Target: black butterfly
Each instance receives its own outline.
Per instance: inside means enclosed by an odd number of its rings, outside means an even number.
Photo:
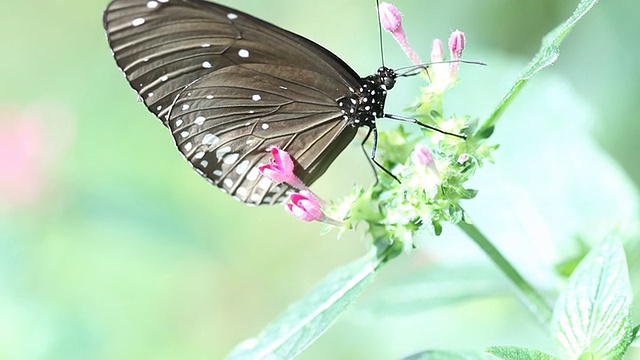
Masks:
[[[237,199],[249,204],[272,204],[283,200],[291,188],[285,184],[275,185],[258,171],[258,166],[268,162],[270,155],[266,150],[274,145],[290,153],[296,164],[296,173],[307,186],[317,179],[352,140],[360,126],[367,126],[376,138],[376,118],[383,117],[386,91],[394,87],[397,74],[389,68],[381,67],[376,74],[362,78],[344,62],[325,48],[305,38],[237,10],[202,0],[113,0],[104,13],[103,24],[117,63],[146,106],[170,129],[179,150],[198,173]]]

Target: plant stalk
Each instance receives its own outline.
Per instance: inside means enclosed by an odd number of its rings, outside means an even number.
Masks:
[[[538,319],[544,326],[550,326],[552,315],[552,309],[540,294],[522,276],[500,252],[485,235],[480,232],[474,225],[461,222],[457,224],[488,256],[511,281],[517,287],[521,299],[529,309]]]

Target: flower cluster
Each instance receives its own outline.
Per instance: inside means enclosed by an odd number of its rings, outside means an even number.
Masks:
[[[285,209],[294,216],[306,222],[317,221],[336,226],[342,223],[329,217],[322,211],[322,201],[294,174],[294,163],[290,155],[285,151],[275,146],[268,149],[272,156],[269,163],[259,167],[259,171],[266,177],[276,184],[285,183],[296,188],[301,191],[290,195],[290,202],[285,204]]]
[[[459,202],[476,196],[476,190],[464,188],[464,184],[484,162],[492,160],[490,154],[497,147],[487,145],[485,141],[489,134],[475,134],[475,124],[467,117],[450,116],[445,118],[442,103],[444,93],[456,85],[459,66],[466,40],[463,32],[457,30],[452,33],[448,42],[450,59],[445,60],[443,42],[437,39],[432,42],[431,63],[423,64],[408,42],[402,26],[402,20],[399,12],[393,5],[382,2],[379,8],[380,21],[384,29],[391,33],[418,69],[425,69],[423,77],[427,83],[422,89],[422,93],[410,110],[418,121],[450,133],[465,135],[466,139],[430,131],[423,134],[409,133],[400,126],[394,130],[379,133],[376,159],[386,168],[390,170],[400,182],[384,174],[379,174],[376,183],[368,188],[356,187],[348,197],[331,205],[323,204],[293,173],[294,164],[287,153],[277,148],[270,148],[273,158],[270,163],[260,168],[263,174],[275,182],[286,182],[302,191],[291,196],[286,208],[293,215],[305,221],[320,221],[334,225],[342,225],[342,232],[364,222],[380,255],[387,260],[398,255],[403,251],[413,248],[415,235],[420,230],[436,235],[441,234],[443,222],[455,223],[468,220]]]

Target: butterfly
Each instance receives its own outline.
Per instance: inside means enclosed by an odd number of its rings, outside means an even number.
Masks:
[[[352,140],[360,127],[368,127],[376,139],[376,119],[383,117],[387,91],[393,88],[398,75],[391,69],[383,66],[373,75],[361,77],[341,59],[317,43],[245,13],[222,5],[201,0],[113,0],[104,13],[103,24],[116,62],[146,107],[170,130],[178,149],[197,172],[234,198],[250,205],[271,204],[283,201],[293,189],[285,184],[275,184],[261,174],[257,167],[270,161],[267,149],[276,146],[288,152],[295,161],[295,174],[308,186],[318,179]]]

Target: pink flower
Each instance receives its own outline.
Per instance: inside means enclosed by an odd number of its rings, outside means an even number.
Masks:
[[[416,165],[419,165],[427,167],[433,164],[433,158],[432,154],[427,147],[421,144],[417,144],[414,148],[413,155],[412,159]]]
[[[272,155],[269,164],[259,166],[259,171],[267,178],[276,183],[286,183],[300,189],[304,189],[308,188],[304,184],[294,173],[294,163],[290,155],[285,151],[275,146],[273,146],[268,149]]]
[[[444,59],[444,53],[443,44],[441,40],[439,39],[435,39],[432,43],[431,58],[431,62],[435,63],[442,62]]]
[[[451,60],[455,61],[461,59],[463,50],[465,45],[465,36],[463,32],[459,30],[454,30],[450,36],[448,43],[449,48],[450,52]],[[450,78],[455,79],[459,65],[458,61],[451,64],[451,69]]]
[[[386,2],[381,2],[378,9],[382,28],[391,33],[396,40],[413,63],[417,65],[422,64],[422,62],[416,53],[410,46],[407,40],[406,35],[402,27],[402,18],[398,9],[393,5]]]
[[[417,144],[414,148],[411,157],[412,161],[415,165],[429,169],[436,175],[440,176],[434,161],[433,156],[429,149],[425,146],[421,144]]]
[[[285,209],[291,214],[301,220],[306,221],[304,222],[318,221],[335,226],[343,226],[343,223],[326,216],[322,209],[322,205],[323,201],[317,197],[309,190],[302,190],[298,193],[294,193],[290,195],[290,203],[285,203]]]
[[[382,2],[379,6],[378,12],[379,10],[380,20],[381,24],[384,30],[393,33],[398,31],[403,33],[402,24],[402,20],[401,15],[398,9],[392,4],[386,2]]]
[[[310,191],[303,190],[298,193],[291,194],[290,197],[291,203],[285,203],[285,209],[292,215],[306,222],[319,221],[325,217],[321,207],[320,202]]]
[[[68,114],[55,108],[46,109],[46,118],[43,111],[37,110],[14,111],[0,107],[0,208],[6,205],[10,208],[17,208],[38,205],[49,193],[54,182],[57,168],[57,163],[72,141],[72,129]]]

